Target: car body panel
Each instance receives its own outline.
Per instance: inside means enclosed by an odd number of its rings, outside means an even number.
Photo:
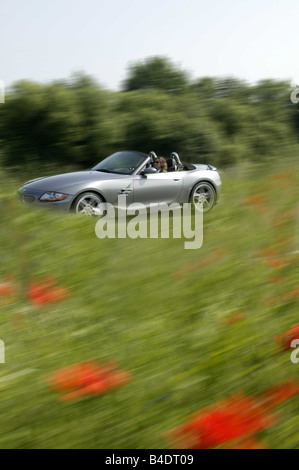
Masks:
[[[134,202],[142,203],[147,206],[151,203],[155,203],[164,202],[169,204],[178,200],[182,191],[183,185],[183,177],[182,172],[173,172],[169,173],[158,173],[150,174],[145,178],[139,174],[134,178],[133,187],[134,197]]]

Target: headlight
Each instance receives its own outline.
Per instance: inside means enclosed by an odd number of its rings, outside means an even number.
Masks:
[[[65,199],[68,195],[66,194],[54,192],[45,192],[40,198],[41,201],[60,201]]]

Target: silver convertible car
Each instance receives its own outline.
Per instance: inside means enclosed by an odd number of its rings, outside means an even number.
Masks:
[[[121,151],[111,155],[89,170],[69,173],[34,179],[27,182],[18,190],[18,199],[24,203],[75,212],[87,215],[97,214],[99,205],[104,202],[117,206],[119,195],[126,195],[127,204],[140,203],[148,207],[153,204],[176,202],[180,204],[191,201],[195,206],[200,204],[204,212],[209,211],[219,199],[221,188],[221,180],[215,167],[204,164],[192,164],[181,162],[177,153],[173,152],[167,162],[167,171],[159,172],[153,167],[157,157],[154,151],[147,154],[135,151]]]

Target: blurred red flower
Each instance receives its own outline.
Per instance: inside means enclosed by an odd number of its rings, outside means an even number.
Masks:
[[[263,264],[273,268],[284,266],[286,266],[289,262],[289,260],[285,257],[275,257],[271,258],[265,259],[263,261]]]
[[[266,428],[275,422],[274,417],[265,412],[258,402],[253,398],[247,397],[242,394],[237,394],[202,411],[192,417],[189,423],[170,432],[168,435],[179,447],[188,448],[206,449],[218,447],[233,440],[243,440]]]
[[[291,302],[295,300],[299,294],[299,288],[296,288],[292,290],[274,298],[269,299],[265,300],[266,305],[270,306],[280,305],[286,303]]]
[[[294,299],[293,298],[298,296],[299,292],[299,287],[298,287],[294,289],[293,289],[290,291],[286,293],[281,296],[282,299],[287,301],[288,300]]]
[[[279,254],[280,253],[276,250],[270,247],[266,247],[261,249],[260,249],[256,252],[257,256],[265,258],[273,258],[278,256]]]
[[[291,171],[286,171],[286,172],[275,174],[269,177],[269,179],[274,181],[278,181],[290,178],[294,175],[293,174]]]
[[[18,313],[15,313],[17,314],[13,315],[13,320],[16,329],[21,329],[26,328],[26,325],[23,319],[23,318],[22,314]]]
[[[176,273],[174,273],[172,277],[175,281],[183,278],[191,272],[205,267],[215,263],[221,260],[226,257],[228,253],[225,249],[220,248],[215,250],[212,254],[202,257],[200,256],[197,260],[187,264],[179,269]]]
[[[64,287],[56,286],[54,280],[45,280],[47,281],[34,282],[29,286],[28,293],[28,297],[31,302],[36,305],[42,305],[62,301],[69,297],[69,293],[68,289]]]
[[[226,317],[219,323],[224,324],[232,324],[248,318],[248,314],[247,316],[242,310],[235,312],[229,316]]]
[[[248,196],[243,200],[244,204],[251,205],[256,205],[265,204],[267,202],[264,198],[256,196]]]
[[[291,238],[285,235],[281,235],[277,237],[276,236],[275,243],[277,245],[281,245],[289,247],[287,246],[289,246],[291,242]]]
[[[290,349],[291,342],[295,339],[299,339],[299,324],[296,324],[292,326],[292,328],[276,336],[275,335],[274,341],[278,343],[284,351],[286,351]]]
[[[275,219],[274,217],[270,222],[270,224],[276,227],[282,227],[287,225],[291,223],[297,213],[297,209],[295,206],[290,209],[275,215]]]
[[[49,383],[53,390],[58,392],[70,390],[70,392],[62,396],[59,400],[71,400],[84,395],[90,395],[99,396],[124,385],[131,380],[131,376],[128,371],[116,370],[117,365],[116,363],[112,363],[100,366],[94,361],[89,361],[77,364],[59,370],[53,373],[50,378]]]
[[[287,280],[287,278],[283,276],[279,275],[275,275],[277,276],[272,276],[268,278],[268,282],[271,283],[278,283],[280,284]]]
[[[263,405],[271,408],[278,405],[287,400],[298,394],[299,394],[299,384],[295,381],[290,379],[280,384],[274,386],[266,390],[263,395]]]
[[[12,281],[7,281],[5,282],[0,283],[0,297],[3,297],[13,295],[16,291],[16,289]]]
[[[292,380],[288,380],[272,387],[268,389],[258,397],[250,397],[246,396],[242,393],[237,394],[214,404],[204,409],[193,415],[187,424],[179,427],[167,433],[166,438],[171,440],[177,448],[192,449],[207,449],[219,447],[224,448],[265,448],[264,445],[255,439],[255,435],[261,431],[274,424],[277,420],[277,416],[272,413],[272,408],[280,404],[284,401],[298,394],[299,394],[299,383]]]

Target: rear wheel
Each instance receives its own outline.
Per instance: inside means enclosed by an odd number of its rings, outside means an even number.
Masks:
[[[216,195],[215,191],[213,187],[210,183],[206,182],[200,182],[196,184],[191,193],[191,203],[193,203],[194,207],[198,209],[203,210],[203,212],[207,212],[211,210],[214,205],[216,201]]]
[[[94,193],[90,192],[86,192],[86,193],[81,194],[76,200],[74,204],[74,210],[76,214],[79,214],[87,216],[98,215],[97,210],[102,203],[104,202],[102,198],[98,195]]]

